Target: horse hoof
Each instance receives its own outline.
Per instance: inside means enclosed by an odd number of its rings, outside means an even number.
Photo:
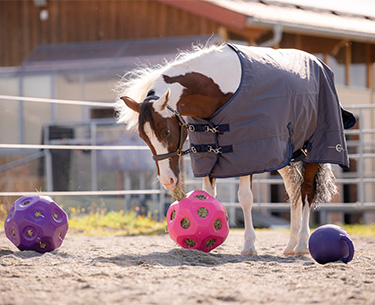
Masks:
[[[300,249],[295,249],[294,254],[296,256],[301,256],[309,254],[309,252],[308,248],[304,248]]]
[[[248,250],[242,250],[241,253],[242,256],[257,256],[257,251],[254,249],[250,249]]]
[[[283,252],[284,254],[285,255],[290,256],[294,256],[295,254],[295,253],[294,249],[290,248],[285,248]]]

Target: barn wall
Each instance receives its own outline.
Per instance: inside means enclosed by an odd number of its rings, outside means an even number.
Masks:
[[[211,34],[217,32],[219,25],[214,22],[152,0],[135,1],[129,0],[125,1],[111,0],[83,0],[79,1],[63,0],[47,1],[47,6],[37,7],[32,0],[21,1],[4,0],[0,2],[0,66],[13,66],[20,65],[30,52],[39,44],[127,39],[174,36],[197,35]],[[48,14],[48,19],[44,21],[39,17],[42,10],[46,10]]]

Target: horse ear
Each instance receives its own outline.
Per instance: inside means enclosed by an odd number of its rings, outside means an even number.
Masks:
[[[138,113],[140,112],[140,108],[141,104],[137,103],[136,101],[129,97],[125,96],[126,97],[121,97],[121,98],[129,108],[130,108],[134,111]]]
[[[164,110],[168,103],[170,95],[170,90],[168,87],[168,89],[158,100],[154,102],[154,109],[159,112],[162,112]]]

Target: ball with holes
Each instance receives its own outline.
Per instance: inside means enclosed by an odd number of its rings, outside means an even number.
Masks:
[[[167,221],[168,229],[171,239],[184,248],[189,248],[209,252],[223,243],[227,237],[229,232],[228,218],[226,210],[222,203],[210,195],[203,191],[192,191],[183,200],[174,202],[169,208],[167,212]]]
[[[4,224],[5,232],[8,239],[20,250],[33,250],[42,253],[52,251],[60,247],[64,239],[68,229],[68,218],[66,213],[48,196],[26,196],[18,199],[12,206]]]

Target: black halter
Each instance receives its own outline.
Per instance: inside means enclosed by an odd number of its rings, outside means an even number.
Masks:
[[[153,160],[158,161],[159,161],[171,158],[177,156],[183,156],[190,153],[190,149],[184,151],[182,150],[183,144],[183,136],[184,128],[188,128],[188,124],[184,121],[181,115],[178,111],[167,105],[167,109],[171,111],[176,117],[179,123],[180,128],[179,140],[178,149],[175,151],[170,153],[160,154],[153,155]],[[159,99],[159,97],[154,95],[150,96],[149,96],[143,101],[145,102],[149,102],[147,101]]]

